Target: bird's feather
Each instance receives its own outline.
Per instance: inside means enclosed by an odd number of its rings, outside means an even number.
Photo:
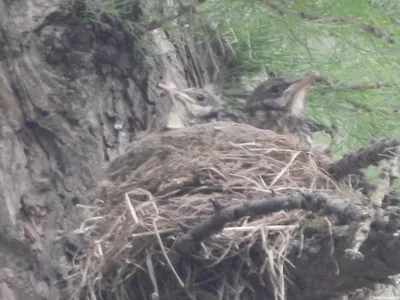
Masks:
[[[175,129],[184,128],[185,126],[179,114],[174,110],[172,110],[168,115],[166,128],[167,127],[169,129]]]

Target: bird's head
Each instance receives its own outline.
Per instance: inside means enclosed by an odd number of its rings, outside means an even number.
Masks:
[[[168,88],[169,94],[170,94],[171,104],[167,122],[167,128],[175,129],[184,127],[196,123],[200,118],[211,114],[221,105],[216,96],[214,96],[212,92],[204,88],[190,88],[180,92],[175,89]],[[165,89],[165,85],[158,85],[161,87]]]
[[[302,114],[305,109],[305,98],[308,90],[311,84],[316,78],[314,75],[309,75],[299,78],[273,78],[266,81],[259,85],[254,91],[246,104],[246,110],[284,110],[294,114]]]
[[[208,89],[204,88],[191,88],[184,90],[185,94],[195,101],[186,101],[187,99],[182,99],[185,103],[186,106],[189,113],[192,117],[198,117],[205,116],[213,112],[216,108],[221,106],[219,99],[214,95],[213,91],[209,91]]]

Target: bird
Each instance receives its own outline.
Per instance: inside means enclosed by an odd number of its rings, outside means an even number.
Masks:
[[[236,123],[245,123],[260,129],[270,130],[283,135],[291,135],[297,137],[302,145],[306,146],[307,149],[311,149],[313,145],[312,131],[310,120],[305,113],[305,100],[307,92],[311,84],[316,78],[314,75],[308,75],[301,77],[281,77],[268,79],[254,89],[243,108],[236,108],[221,102],[215,95],[203,88],[192,88],[186,89],[180,92],[178,90],[169,88],[170,94],[173,101],[168,117],[167,128],[172,129],[180,128],[206,122],[213,120],[224,121],[232,121]],[[165,89],[164,85],[159,86]]]
[[[160,87],[169,92],[170,100],[171,98],[170,108],[167,116],[166,129],[176,129],[194,125],[200,123],[207,122],[206,118],[214,114],[221,109],[222,105],[217,96],[216,96],[205,88],[189,88],[185,89],[181,92],[176,89],[167,86],[163,84],[159,84]]]
[[[249,122],[247,115],[242,109],[233,107],[232,106],[221,101],[213,92],[208,89],[202,88],[191,88],[184,91],[185,95],[186,94],[196,101],[197,105],[201,106],[201,113],[195,116],[191,114],[193,118],[191,122],[193,124],[208,122],[213,121],[231,121],[237,123],[244,123],[248,124]],[[191,107],[193,110],[196,105]]]
[[[271,130],[279,134],[296,136],[300,141],[300,143],[310,149],[313,147],[312,127],[309,119],[306,114],[305,109],[306,96],[311,84],[317,77],[311,74],[297,78],[293,77],[281,77],[268,79],[255,88],[245,105],[244,109],[248,115],[249,124],[258,128]]]

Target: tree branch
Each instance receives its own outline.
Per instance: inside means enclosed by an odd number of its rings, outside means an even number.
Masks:
[[[337,89],[337,88],[341,89],[360,90],[364,90],[377,89],[387,87],[392,87],[397,86],[396,84],[382,83],[369,83],[347,84],[336,84],[332,83],[332,81],[327,78],[323,76],[317,76],[315,80],[315,82],[320,83],[322,88],[327,89]]]
[[[290,11],[290,9],[285,7],[279,6],[267,0],[264,0],[263,3],[281,16],[283,17],[287,15],[291,15],[306,20],[311,21],[315,21],[319,23],[331,23],[354,24],[358,24],[364,30],[370,33],[376,37],[382,39],[391,44],[395,43],[392,33],[372,25],[361,22],[360,24],[359,19],[351,19],[340,17],[330,17],[322,18],[319,16],[315,16],[305,12],[294,12]]]
[[[354,235],[354,238],[350,246],[345,252],[348,258],[355,259],[363,259],[364,257],[359,250],[361,246],[367,238],[370,232],[371,226],[374,219],[380,219],[382,203],[385,197],[390,193],[390,189],[394,179],[398,179],[397,168],[397,157],[392,157],[389,162],[389,167],[383,167],[381,171],[381,181],[376,187],[375,191],[370,196],[367,210],[369,211],[369,217],[364,220],[358,224],[358,227]]]
[[[259,216],[282,210],[287,210],[302,209],[314,212],[323,212],[327,214],[333,214],[338,216],[343,220],[347,222],[359,219],[362,215],[361,209],[357,206],[340,199],[334,199],[319,193],[299,194],[272,197],[268,199],[249,201],[239,205],[223,207],[213,202],[215,214],[202,222],[185,233],[177,240],[175,247],[178,252],[187,254],[192,253],[196,249],[200,242],[214,234],[221,231],[227,223],[236,221],[245,216]]]
[[[400,139],[385,139],[375,143],[366,148],[363,148],[354,153],[348,154],[344,156],[340,159],[330,164],[327,169],[330,174],[337,180],[342,179],[348,175],[355,174],[358,170],[366,168],[372,165],[376,165],[382,160],[387,159],[394,156],[393,150],[400,145]]]
[[[325,89],[342,90],[346,90],[363,91],[384,88],[391,88],[398,87],[398,84],[386,83],[361,83],[347,84],[343,83],[337,84],[332,83],[328,78],[321,76],[317,76],[315,81],[320,84],[320,88]],[[370,113],[376,111],[380,111],[385,112],[385,110],[368,107],[369,106],[358,102],[348,99],[345,102],[353,106],[356,111],[360,112],[366,112]],[[396,109],[394,109],[392,113],[396,113]]]

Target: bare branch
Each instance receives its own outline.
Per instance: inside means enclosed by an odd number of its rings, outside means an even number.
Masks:
[[[369,147],[361,149],[356,152],[346,155],[337,161],[332,163],[328,167],[328,172],[337,180],[339,180],[347,176],[347,175],[354,174],[359,170],[366,168],[372,165],[376,165],[382,160],[387,159],[393,157],[394,154],[392,153],[395,148],[400,146],[400,139],[385,139],[378,142],[371,144]]]
[[[384,199],[390,192],[390,188],[392,183],[394,179],[398,177],[397,172],[397,157],[392,157],[389,162],[389,167],[383,167],[381,171],[381,182],[377,185],[375,190],[369,198],[369,203],[368,207],[369,217],[359,223],[353,239],[349,249],[347,248],[345,252],[348,258],[355,259],[362,259],[364,258],[361,252],[359,251],[361,246],[367,238],[370,232],[371,225],[374,219],[373,220],[373,216],[376,220],[381,218],[381,209],[382,203]]]
[[[325,89],[340,89],[361,90],[366,90],[383,88],[388,87],[395,87],[396,85],[397,84],[381,83],[369,83],[347,84],[336,84],[332,83],[332,81],[325,77],[321,76],[317,76],[315,81],[318,83],[321,83],[321,87]]]
[[[281,16],[283,17],[288,15],[295,16],[302,19],[310,21],[314,21],[320,23],[331,23],[354,24],[359,25],[362,29],[370,33],[376,37],[382,39],[391,44],[395,43],[395,40],[393,38],[393,34],[387,30],[381,29],[373,25],[360,22],[360,18],[352,19],[340,17],[334,17],[336,16],[322,18],[319,16],[315,16],[305,12],[294,12],[290,11],[290,9],[285,7],[279,6],[267,0],[264,0],[263,3]]]
[[[201,241],[222,230],[227,223],[236,221],[245,216],[258,216],[282,210],[289,210],[300,209],[309,210],[313,212],[323,212],[327,214],[333,214],[337,215],[342,219],[348,222],[359,219],[362,215],[361,209],[357,206],[340,199],[334,199],[319,193],[299,194],[278,196],[267,199],[249,201],[242,204],[220,208],[215,211],[215,215],[205,220],[182,235],[178,240],[175,246],[178,252],[185,253],[190,253],[194,251]]]

